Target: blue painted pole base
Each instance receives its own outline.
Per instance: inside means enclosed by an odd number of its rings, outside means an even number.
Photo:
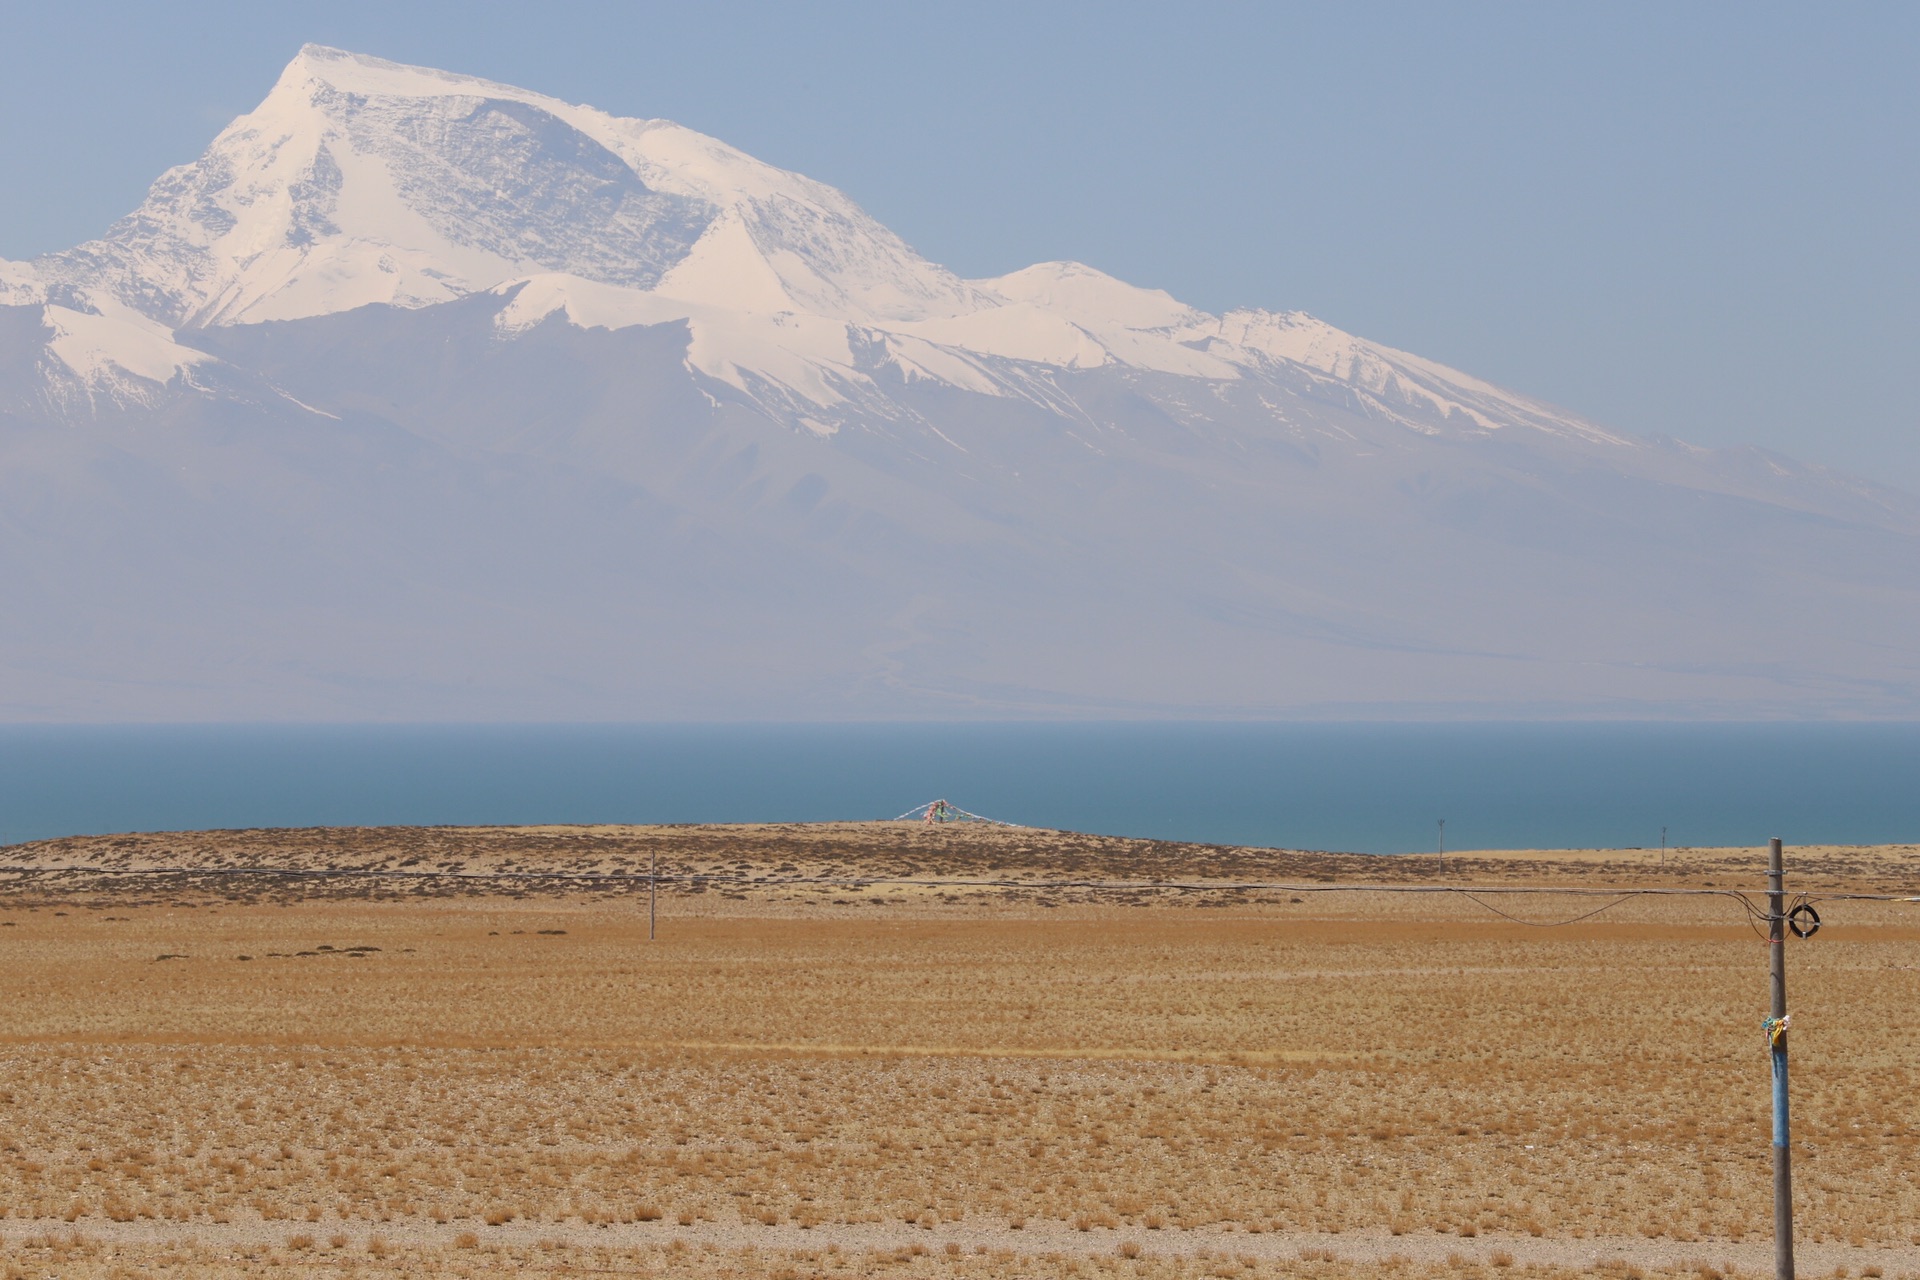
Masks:
[[[1784,1042],[1773,1046],[1771,1053],[1773,1143],[1775,1147],[1788,1147],[1790,1130],[1788,1104],[1788,1061]]]

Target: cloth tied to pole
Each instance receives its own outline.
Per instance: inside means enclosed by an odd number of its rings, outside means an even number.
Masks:
[[[1771,1046],[1777,1048],[1781,1045],[1783,1037],[1787,1033],[1792,1016],[1788,1014],[1777,1018],[1769,1017],[1764,1020],[1763,1026]]]

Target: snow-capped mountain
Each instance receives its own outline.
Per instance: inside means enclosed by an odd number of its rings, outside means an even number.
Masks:
[[[1362,342],[1304,315],[1246,311],[1219,318],[1073,263],[1045,263],[997,280],[967,282],[922,259],[842,194],[668,122],[625,120],[503,85],[307,46],[258,108],[226,128],[200,160],[162,176],[143,205],[100,240],[0,273],[0,301],[55,303],[71,371],[96,383],[110,365],[141,381],[163,381],[197,362],[187,349],[161,347],[164,331],[308,318],[379,303],[416,309],[490,290],[510,300],[499,322],[510,333],[559,313],[579,326],[616,328],[684,321],[691,332],[689,367],[745,393],[815,410],[808,424],[826,430],[835,406],[866,399],[882,370],[979,393],[1045,401],[1026,366],[1084,369],[1108,365],[1206,379],[1236,379],[1278,361],[1328,374],[1385,403],[1407,403],[1482,429],[1516,418],[1577,434],[1593,429],[1441,367]],[[68,312],[112,319],[114,326],[76,322]]]
[[[1210,314],[1071,262],[971,282],[925,260],[841,193],[667,121],[625,119],[501,84],[307,46],[265,97],[97,241],[0,270],[0,491],[10,532],[0,566],[21,607],[0,628],[0,696],[20,715],[614,716],[684,715],[1511,713],[1529,707],[1602,713],[1912,714],[1920,689],[1912,625],[1920,620],[1920,501],[1753,450],[1716,453],[1626,435],[1293,311]]]

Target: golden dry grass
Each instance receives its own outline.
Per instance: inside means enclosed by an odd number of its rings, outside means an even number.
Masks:
[[[946,1275],[1559,1274],[1501,1247],[1445,1263],[1273,1250],[1276,1233],[1393,1231],[1399,1239],[1656,1241],[1707,1249],[1769,1231],[1763,945],[1720,899],[1633,901],[1586,925],[1531,930],[1454,899],[1223,893],[1125,898],[1048,891],[845,891],[771,882],[818,869],[947,875],[1192,876],[1432,882],[1412,860],[1341,859],[1016,833],[878,828],[475,832],[241,833],[52,844],[6,851],[11,866],[403,864],[407,858],[457,860],[471,873],[644,864],[649,841],[669,845],[673,867],[733,869],[768,883],[664,895],[661,940],[647,942],[644,900],[628,886],[585,892],[521,881],[300,885],[19,875],[0,902],[0,1263],[13,1273],[237,1275],[264,1268],[376,1274]],[[1853,903],[1827,910],[1828,929],[1791,949],[1800,1225],[1805,1240],[1887,1247],[1920,1245],[1920,1115],[1914,1108],[1920,921],[1915,909]],[[1908,852],[1837,852],[1801,879],[1911,885]],[[1575,884],[1579,860],[1450,857],[1446,875]],[[1699,855],[1689,878],[1753,885],[1754,851]],[[1577,903],[1528,899],[1529,916],[1571,914]]]

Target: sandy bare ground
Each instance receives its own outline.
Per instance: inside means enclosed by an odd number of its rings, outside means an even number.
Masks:
[[[1283,1231],[1254,1234],[1232,1229],[1077,1229],[1068,1223],[1031,1221],[1018,1232],[1005,1226],[948,1224],[929,1227],[829,1224],[808,1228],[741,1223],[684,1227],[663,1222],[603,1225],[510,1223],[481,1229],[399,1218],[370,1229],[364,1223],[319,1222],[291,1225],[257,1218],[229,1223],[70,1223],[61,1218],[7,1222],[0,1239],[67,1236],[76,1230],[100,1243],[157,1247],[189,1242],[228,1252],[281,1245],[303,1234],[315,1237],[311,1248],[344,1229],[343,1250],[363,1249],[369,1240],[452,1253],[463,1235],[477,1235],[485,1246],[530,1249],[555,1242],[574,1249],[608,1248],[639,1253],[682,1244],[786,1254],[832,1249],[851,1254],[895,1253],[916,1248],[943,1254],[951,1243],[965,1253],[1112,1258],[1125,1246],[1141,1257],[1191,1259],[1238,1256],[1282,1265],[1325,1253],[1349,1262],[1380,1263],[1393,1258],[1438,1267],[1461,1262],[1486,1266],[1497,1253],[1511,1256],[1512,1265],[1583,1269],[1606,1263],[1633,1264],[1650,1270],[1697,1271],[1705,1264],[1726,1271],[1771,1272],[1774,1256],[1771,1241],[1679,1243],[1642,1237],[1606,1236],[1562,1240],[1496,1232],[1471,1238],[1422,1230],[1396,1235],[1382,1226],[1340,1233]],[[1799,1247],[1796,1262],[1811,1276],[1879,1267],[1893,1275],[1920,1270],[1920,1246],[1819,1244]]]

